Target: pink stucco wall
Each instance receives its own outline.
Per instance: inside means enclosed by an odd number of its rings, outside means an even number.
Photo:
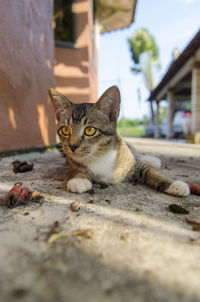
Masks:
[[[97,99],[97,52],[95,48],[94,37],[94,26],[90,4],[88,0],[76,0],[73,7],[73,10],[76,15],[75,19],[76,21],[76,38],[75,49],[56,47],[55,50],[55,67],[56,89],[58,90],[66,96],[72,101],[76,103],[87,102],[95,102]]]
[[[55,135],[54,112],[51,104],[49,104],[47,91],[48,87],[55,87],[53,71],[54,59],[54,42],[52,28],[53,0],[4,0],[0,2],[0,96],[0,151],[21,149],[23,148],[38,147],[50,144],[55,142]]]

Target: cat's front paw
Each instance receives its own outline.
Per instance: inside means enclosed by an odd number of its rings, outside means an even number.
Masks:
[[[74,178],[70,179],[67,183],[67,190],[72,192],[75,193],[82,193],[92,189],[92,184],[89,179],[83,178]]]
[[[169,187],[169,188],[164,191],[166,193],[171,195],[180,196],[188,196],[190,194],[190,190],[188,185],[185,183],[181,181],[174,181]]]

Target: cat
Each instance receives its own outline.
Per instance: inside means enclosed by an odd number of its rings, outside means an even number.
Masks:
[[[114,184],[127,181],[134,183],[144,184],[153,188],[171,195],[182,196],[187,196],[190,192],[188,185],[181,181],[176,181],[163,175],[158,170],[160,163],[159,159],[155,159],[146,157],[140,157],[132,147],[126,144],[125,140],[116,132],[117,120],[120,108],[120,92],[116,85],[108,88],[96,103],[89,103],[75,104],[70,101],[63,95],[54,89],[49,88],[49,94],[54,106],[57,122],[57,132],[62,146],[62,150],[66,156],[66,182],[67,190],[76,193],[82,193],[91,190],[93,182],[102,183]]]

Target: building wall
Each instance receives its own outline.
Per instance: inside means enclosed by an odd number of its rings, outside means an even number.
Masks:
[[[73,5],[73,12],[75,13],[76,33],[76,41],[74,49],[57,47],[55,49],[55,69],[54,67],[56,82],[56,89],[62,93],[75,103],[88,102],[95,102],[97,99],[97,53],[95,45],[95,37],[94,33],[95,31],[93,21],[92,13],[89,0],[77,0]]]
[[[20,0],[16,1],[10,0],[4,0],[0,2],[0,42],[1,46],[0,51],[0,125],[1,132],[0,139],[0,151],[13,150],[38,146],[39,147],[50,144],[55,142],[55,131],[54,114],[52,106],[48,100],[47,88],[55,86],[53,73],[54,51],[54,44],[52,28],[53,0]]]

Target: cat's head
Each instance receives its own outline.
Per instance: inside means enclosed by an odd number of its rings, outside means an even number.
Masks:
[[[63,95],[54,89],[49,89],[49,94],[55,109],[57,121],[57,132],[63,147],[63,151],[69,156],[79,161],[89,160],[93,156],[99,156],[112,148],[115,142],[116,134],[116,125],[120,107],[120,94],[119,90],[116,86],[112,86],[104,92],[98,101],[94,104],[89,103],[75,104],[70,101]]]

